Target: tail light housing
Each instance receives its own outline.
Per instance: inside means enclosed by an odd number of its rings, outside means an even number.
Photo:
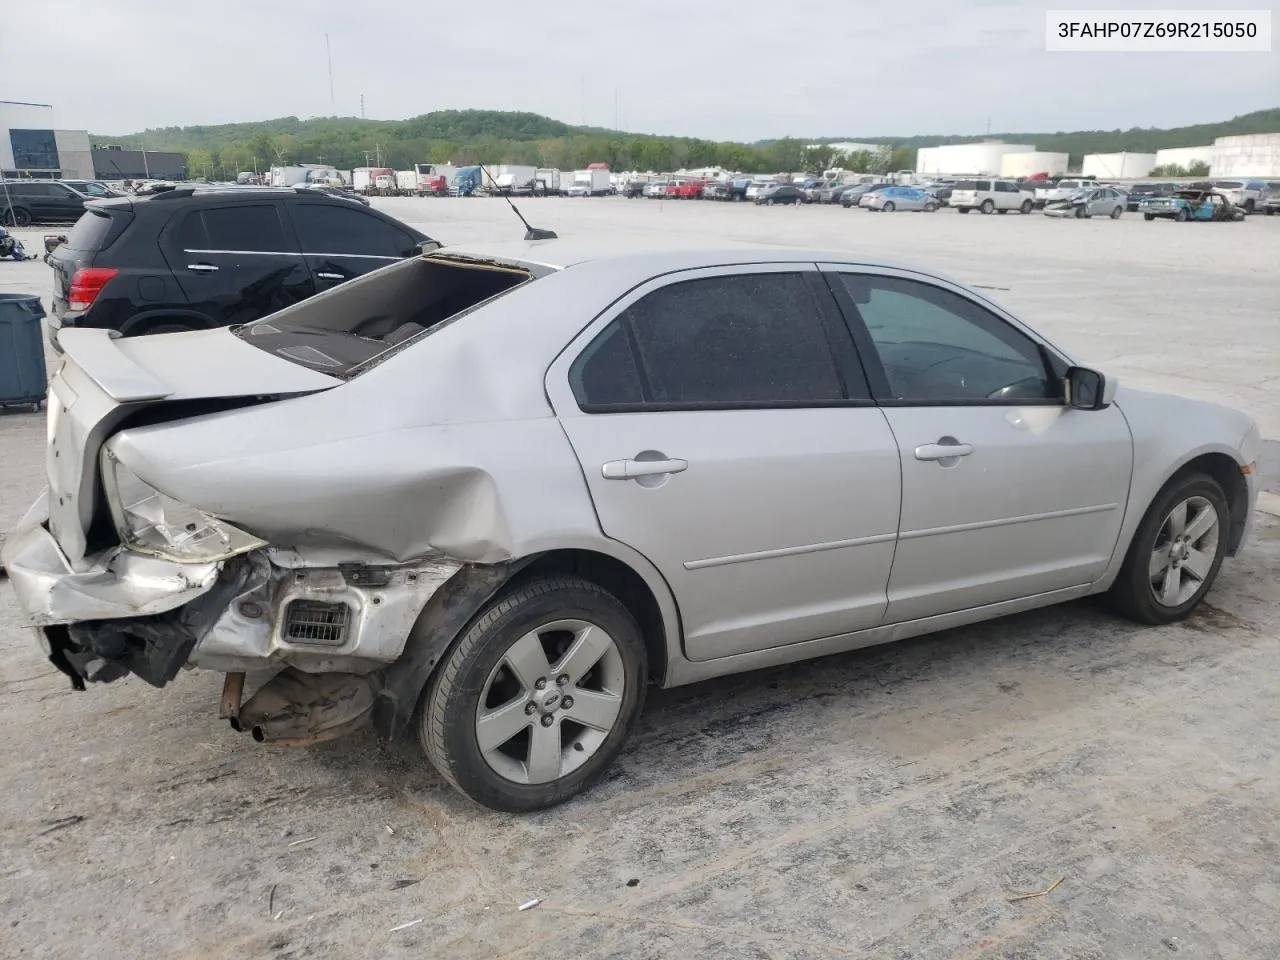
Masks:
[[[86,309],[93,304],[107,283],[119,274],[116,268],[94,267],[76,269],[72,278],[68,295],[69,306],[73,309],[81,310]]]

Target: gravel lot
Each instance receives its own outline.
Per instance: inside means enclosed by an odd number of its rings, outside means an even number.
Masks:
[[[460,799],[409,749],[389,749],[367,735],[300,751],[259,746],[215,718],[221,677],[191,672],[159,692],[134,679],[75,695],[21,627],[11,591],[0,586],[0,720],[9,740],[0,765],[0,957],[194,958],[805,957],[1265,958],[1280,952],[1280,499],[1271,496],[1248,552],[1228,564],[1204,607],[1184,625],[1140,630],[1086,601],[889,646],[651,695],[639,737],[599,788],[564,807],[528,818],[492,814]],[[529,220],[571,237],[630,234],[850,249],[876,258],[931,266],[988,291],[1068,350],[1131,383],[1245,409],[1271,441],[1280,440],[1280,218],[1209,224],[917,214],[611,199],[524,201]],[[499,200],[375,200],[448,244],[520,236],[521,228]],[[0,531],[10,528],[42,486],[43,418],[0,415]],[[0,290],[49,293],[48,269],[40,263],[0,263]],[[1264,486],[1280,492],[1280,444],[1267,444]],[[45,230],[17,231],[34,251]]]

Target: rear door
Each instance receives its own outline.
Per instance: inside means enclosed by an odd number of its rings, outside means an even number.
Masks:
[[[900,481],[897,448],[884,416],[871,402],[851,338],[814,266],[794,263],[699,270],[655,279],[628,294],[590,326],[549,369],[547,391],[579,460],[604,533],[646,555],[669,583],[679,607],[687,656],[697,661],[718,658],[874,627],[882,620],[897,527]]]
[[[292,235],[282,221],[280,205],[275,199],[191,209],[180,213],[161,231],[160,246],[192,309],[222,325],[246,323],[303,300],[316,290]]]
[[[1082,586],[1102,576],[1115,549],[1128,497],[1132,466],[1132,442],[1127,423],[1115,405],[1099,411],[1072,410],[1063,404],[1060,378],[1067,366],[1021,328],[961,288],[915,274],[825,264],[868,366],[868,378],[900,446],[903,493],[898,545],[889,586],[886,622],[900,622]]]
[[[409,232],[353,203],[320,203],[303,198],[287,202],[285,206],[291,216],[301,250],[318,292],[418,253],[418,241]]]
[[[86,196],[61,183],[50,183],[43,186],[47,194],[47,220],[58,222],[75,222],[84,213]]]

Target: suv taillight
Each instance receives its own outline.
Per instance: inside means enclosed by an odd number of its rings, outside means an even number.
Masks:
[[[92,305],[106,284],[120,272],[114,268],[91,267],[78,269],[73,275],[68,296],[69,305],[76,309],[85,309]]]

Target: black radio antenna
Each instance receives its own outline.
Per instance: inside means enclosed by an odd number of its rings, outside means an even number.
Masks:
[[[526,241],[550,239],[557,239],[558,235],[552,230],[534,227],[529,224],[507,194],[498,190],[511,208],[513,212],[525,227],[526,231],[524,238]],[[483,164],[477,163],[483,173],[496,188],[496,179],[491,176]]]

